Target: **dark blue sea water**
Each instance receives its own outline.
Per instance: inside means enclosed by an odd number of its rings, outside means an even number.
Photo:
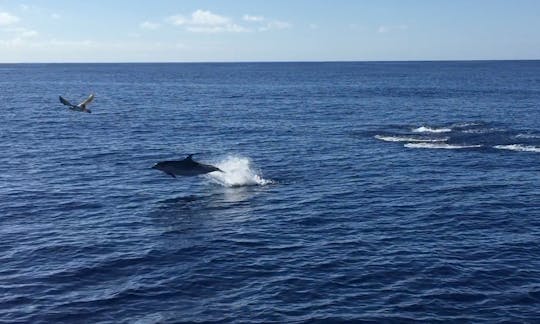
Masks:
[[[244,322],[364,321],[385,322],[427,321],[482,322],[536,322],[540,317],[540,61],[496,62],[162,64],[42,64],[0,65],[0,322],[58,323],[62,322],[161,323],[189,321]],[[197,160],[221,167],[226,173],[174,179],[150,167],[157,161],[182,158],[193,152]],[[60,94],[76,103],[95,92],[91,114],[70,111],[57,100]]]

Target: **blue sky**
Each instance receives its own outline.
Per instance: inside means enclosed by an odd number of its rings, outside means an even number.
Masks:
[[[206,0],[155,0],[151,1],[103,0],[81,1],[69,0],[32,0],[24,1],[0,0],[0,62],[180,62],[233,61],[320,61],[436,60],[507,59],[540,59],[540,1],[534,0],[365,0],[240,0],[236,1]]]

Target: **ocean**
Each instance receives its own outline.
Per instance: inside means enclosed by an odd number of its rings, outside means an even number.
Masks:
[[[467,61],[459,62],[206,63],[167,64],[0,64],[0,323],[108,323],[245,322],[279,323],[364,321],[369,322],[536,322],[540,317],[540,61]],[[188,155],[226,171],[195,177],[171,177],[150,167],[159,161],[184,158]],[[59,102],[59,95],[77,103],[92,93],[96,95],[89,114],[71,111]]]

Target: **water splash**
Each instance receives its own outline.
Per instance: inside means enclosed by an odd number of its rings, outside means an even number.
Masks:
[[[219,168],[225,172],[215,172],[207,174],[206,177],[210,179],[213,182],[221,185],[227,187],[256,186],[257,185],[263,186],[274,182],[268,179],[264,179],[252,166],[249,158],[236,156],[228,156],[223,160],[215,164]]]
[[[423,126],[420,127],[412,129],[413,132],[428,133],[441,133],[450,132],[453,130],[450,128],[445,128],[447,127],[441,128],[434,128]]]

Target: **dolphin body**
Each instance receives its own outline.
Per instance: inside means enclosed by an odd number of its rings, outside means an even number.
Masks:
[[[163,161],[157,163],[151,168],[159,170],[175,178],[176,178],[176,175],[187,176],[195,176],[208,173],[217,171],[222,172],[222,170],[214,166],[197,162],[192,159],[193,154],[191,154],[183,160]]]
[[[76,111],[83,112],[91,113],[91,110],[87,109],[86,106],[91,103],[94,98],[94,94],[91,94],[89,97],[82,102],[77,105],[72,104],[67,100],[61,96],[59,96],[59,99],[61,103],[69,107],[69,109]]]

